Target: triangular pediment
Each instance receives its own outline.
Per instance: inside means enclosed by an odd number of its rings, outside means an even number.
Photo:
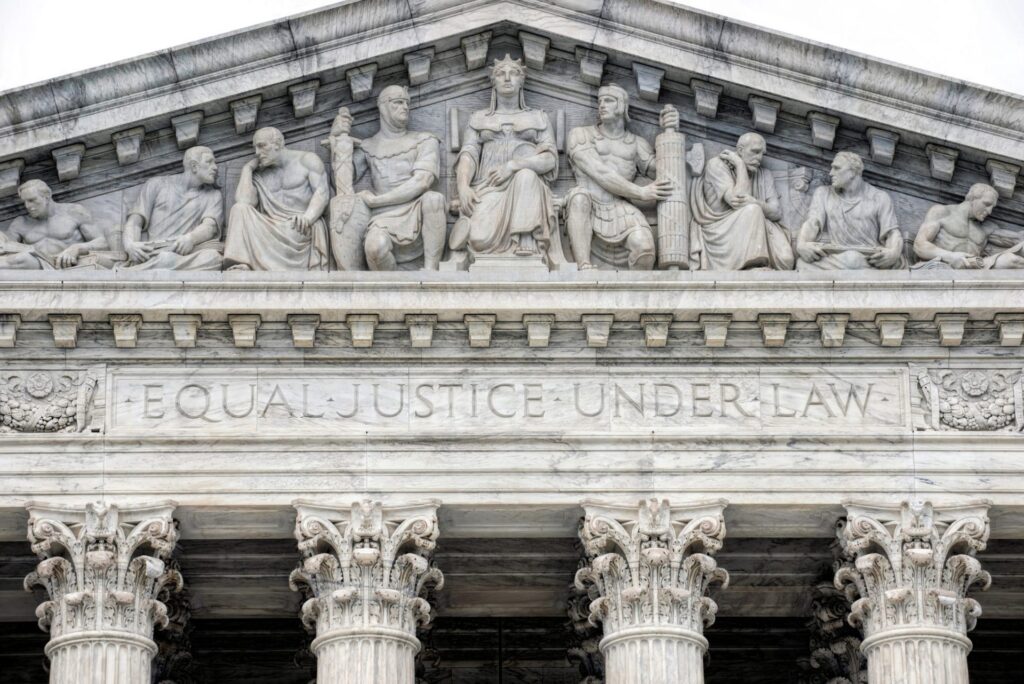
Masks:
[[[114,219],[146,177],[177,170],[182,148],[198,142],[212,148],[225,167],[223,179],[229,190],[241,160],[250,154],[251,130],[258,125],[280,127],[290,143],[327,155],[319,145],[340,105],[351,108],[360,134],[371,134],[376,124],[374,94],[389,83],[412,84],[414,126],[442,136],[447,150],[457,149],[451,114],[486,99],[488,62],[508,52],[529,62],[528,97],[561,113],[558,132],[593,120],[596,84],[615,81],[632,93],[633,130],[653,139],[659,108],[669,103],[681,110],[683,131],[714,152],[754,126],[767,135],[770,159],[800,187],[819,181],[835,150],[850,148],[869,160],[868,176],[883,189],[907,195],[897,204],[909,219],[932,202],[957,200],[971,183],[984,181],[1014,189],[1018,159],[1024,158],[1024,101],[1019,97],[917,71],[672,4],[634,0],[482,0],[475,2],[369,0],[345,3],[0,94],[0,196],[0,228],[21,211],[13,188],[28,177],[47,180],[61,199],[103,204]],[[1024,224],[1024,202],[1003,200],[996,217],[1011,223]]]

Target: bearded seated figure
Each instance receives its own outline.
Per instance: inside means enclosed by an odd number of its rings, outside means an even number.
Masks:
[[[690,197],[693,227],[691,234],[691,261],[694,267],[704,270],[732,271],[756,268],[778,270],[792,270],[795,258],[788,233],[779,222],[782,217],[780,201],[771,172],[761,167],[767,145],[761,135],[747,132],[737,142],[735,150],[727,150],[708,161],[703,176],[695,180]]]

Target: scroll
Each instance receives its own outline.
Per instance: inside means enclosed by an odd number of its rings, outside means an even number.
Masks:
[[[678,124],[664,128],[655,140],[656,156],[656,176],[658,181],[667,179],[672,182],[674,189],[670,197],[659,202],[657,209],[658,223],[658,259],[661,268],[672,270],[687,269],[689,265],[689,245],[690,211],[688,201],[688,192],[689,184],[686,153],[686,136],[678,131]],[[665,109],[675,109],[670,105],[665,105]]]

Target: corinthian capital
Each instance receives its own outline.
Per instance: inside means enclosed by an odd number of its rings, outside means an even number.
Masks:
[[[25,578],[25,588],[31,591],[36,584],[46,589],[49,598],[36,609],[40,628],[51,633],[51,645],[61,638],[76,634],[117,633],[151,639],[154,625],[167,625],[167,607],[156,597],[167,587],[181,589],[181,575],[165,565],[179,537],[172,516],[176,504],[167,501],[147,506],[119,506],[102,503],[89,503],[84,508],[51,506],[30,501],[26,506],[29,512],[28,537],[34,551],[41,559],[35,570]]]
[[[439,533],[436,513],[439,501],[399,507],[384,507],[382,503],[365,500],[353,503],[350,509],[336,509],[303,502],[295,503],[297,514],[295,534],[304,562],[291,574],[290,585],[294,591],[307,587],[313,597],[304,603],[301,614],[307,628],[323,635],[336,630],[361,630],[373,628],[392,628],[414,636],[417,627],[430,621],[430,606],[422,596],[428,585],[443,586],[443,575],[429,563]]]
[[[682,506],[670,506],[668,501],[651,499],[633,507],[584,504],[585,516],[579,532],[589,564],[577,572],[575,585],[582,590],[593,584],[599,596],[590,603],[590,621],[603,622],[605,637],[630,627],[669,625],[698,633],[714,622],[718,605],[704,594],[713,582],[728,583],[728,573],[710,556],[721,548],[725,536],[724,511],[727,502],[718,501]]]
[[[835,586],[846,591],[853,603],[849,620],[851,625],[863,627],[866,636],[904,627],[932,627],[952,631],[961,635],[972,629],[982,612],[977,600],[967,597],[968,590],[976,584],[987,590],[992,579],[973,555],[985,548],[989,535],[988,502],[975,502],[967,505],[937,508],[928,502],[908,501],[897,507],[883,507],[846,502],[847,522],[838,529],[839,541],[850,560],[836,573]]]

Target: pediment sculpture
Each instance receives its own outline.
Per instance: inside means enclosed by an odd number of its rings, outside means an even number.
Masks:
[[[488,105],[481,109],[477,98],[467,121],[460,128],[458,103],[452,101],[447,136],[436,111],[417,120],[417,100],[429,91],[392,82],[379,88],[376,99],[377,131],[365,137],[356,134],[355,102],[373,92],[373,70],[349,70],[352,101],[344,100],[323,143],[331,170],[311,147],[313,130],[288,145],[283,131],[270,125],[254,131],[252,160],[225,163],[229,171],[219,177],[215,150],[196,144],[200,117],[174,117],[195,127],[178,139],[184,151],[179,174],[150,176],[126,202],[124,216],[111,216],[110,203],[55,202],[50,186],[36,178],[14,185],[26,211],[0,233],[0,270],[117,269],[127,277],[136,270],[327,271],[456,270],[476,265],[523,271],[647,270],[778,271],[1024,269],[1024,230],[991,218],[1014,189],[1005,175],[1018,167],[989,159],[993,183],[974,183],[959,204],[935,203],[899,189],[900,176],[878,186],[864,179],[865,161],[854,149],[840,149],[832,155],[828,183],[812,188],[811,179],[824,176],[823,164],[786,159],[795,149],[784,140],[773,138],[780,103],[752,96],[755,131],[743,132],[724,150],[716,137],[694,140],[694,119],[685,120],[676,105],[649,106],[666,98],[642,79],[654,72],[637,70],[636,92],[646,101],[643,121],[630,121],[630,92],[594,56],[579,56],[582,80],[596,97],[596,123],[585,123],[591,111],[580,101],[550,117],[552,93],[550,80],[527,95],[527,63],[547,78],[544,61],[524,48],[523,60],[506,53],[488,66]],[[898,136],[869,131],[872,161],[890,165]],[[236,132],[255,129],[259,97],[233,103]],[[694,81],[697,116],[716,117],[719,91]],[[812,129],[814,144],[830,150],[835,140],[836,116],[807,115],[825,129]],[[931,150],[932,178],[951,177],[948,159]],[[227,213],[221,180],[238,178]],[[409,82],[421,87],[430,77],[415,70],[409,60]],[[486,65],[486,50],[475,56],[472,71]],[[294,95],[316,93],[306,82]]]

